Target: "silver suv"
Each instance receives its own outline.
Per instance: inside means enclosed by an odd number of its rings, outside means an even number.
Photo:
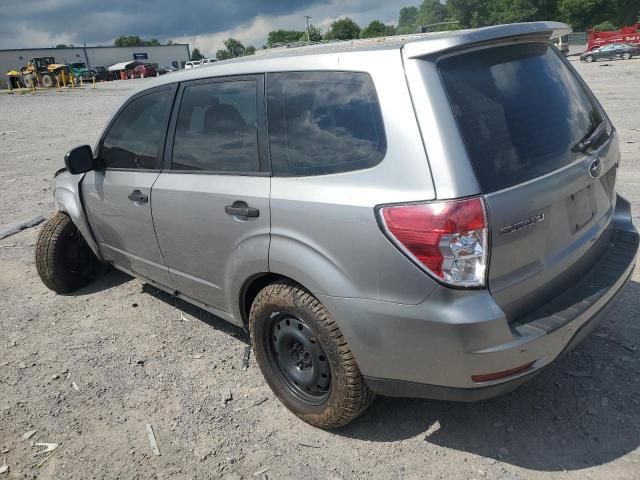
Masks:
[[[94,149],[82,145],[65,156],[66,170],[56,176],[55,197],[60,210],[41,231],[36,250],[37,268],[44,283],[56,292],[70,292],[92,280],[106,263],[249,330],[258,364],[272,390],[289,409],[308,423],[327,429],[345,425],[365,409],[376,394],[470,401],[491,397],[514,389],[572,348],[596,326],[631,275],[639,243],[628,202],[614,192],[619,156],[618,135],[598,101],[549,39],[568,30],[564,24],[543,22],[278,50],[158,78],[127,99],[108,124]]]

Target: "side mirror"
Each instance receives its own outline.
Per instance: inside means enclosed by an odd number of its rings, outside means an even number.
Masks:
[[[92,170],[94,167],[94,161],[92,149],[89,145],[83,145],[73,149],[66,154],[64,158],[65,166],[71,174],[78,174],[85,173]]]

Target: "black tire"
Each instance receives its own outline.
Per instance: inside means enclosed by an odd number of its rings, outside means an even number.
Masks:
[[[35,252],[35,262],[38,273],[45,286],[57,293],[70,293],[88,284],[96,279],[98,275],[104,271],[104,267],[87,245],[82,236],[66,212],[58,212],[45,223],[38,236]]]
[[[595,59],[593,55],[589,55],[585,57],[585,61],[588,63],[592,63]]]
[[[340,330],[323,305],[309,292],[295,282],[283,280],[269,285],[259,292],[251,306],[249,324],[251,339],[257,362],[269,386],[284,405],[305,422],[323,429],[332,429],[344,426],[361,414],[373,401],[374,395],[369,389]],[[302,380],[300,385],[295,381],[308,373],[311,385]],[[291,366],[291,358],[297,354],[297,366]],[[299,344],[296,336],[307,337]]]
[[[632,57],[631,53],[627,52],[623,53],[622,56],[621,56],[623,60],[630,60]]]
[[[33,76],[29,74],[30,75],[25,75],[22,77],[23,83],[25,87],[30,89],[33,87],[35,80]]]
[[[48,88],[54,87],[56,83],[55,78],[53,74],[46,74],[42,76],[42,83],[43,87]]]

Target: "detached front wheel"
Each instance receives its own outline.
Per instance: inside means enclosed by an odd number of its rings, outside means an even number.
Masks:
[[[103,265],[92,252],[79,231],[66,212],[58,212],[45,223],[38,236],[35,252],[35,261],[38,274],[46,287],[57,293],[68,293],[78,289],[90,283],[97,278],[103,269]]]
[[[259,292],[251,307],[249,325],[252,344],[259,367],[271,388],[284,405],[296,415],[311,425],[325,429],[337,428],[348,424],[369,406],[374,396],[367,386],[340,330],[323,305],[303,287],[291,281],[277,281]]]

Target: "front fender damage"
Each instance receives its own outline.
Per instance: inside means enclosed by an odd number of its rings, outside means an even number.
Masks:
[[[54,197],[58,210],[66,212],[70,217],[82,235],[87,244],[99,260],[103,260],[88,221],[82,203],[80,185],[85,174],[73,175],[66,171],[57,171],[54,180]]]

